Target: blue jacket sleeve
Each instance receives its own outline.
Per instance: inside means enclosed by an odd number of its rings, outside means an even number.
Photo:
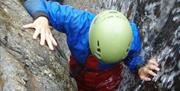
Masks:
[[[44,0],[25,0],[24,5],[30,15],[34,18],[36,18],[40,16],[46,16],[47,18],[48,12],[46,10],[45,6],[43,5],[45,4]]]
[[[136,25],[132,20],[130,23],[133,33],[133,37],[130,49],[128,55],[125,59],[124,62],[128,67],[130,70],[130,71],[135,72],[138,70],[139,66],[140,66],[144,65],[144,61],[140,55],[139,55],[141,50],[141,46],[140,35],[138,29]]]
[[[61,32],[66,32],[64,33],[69,34],[73,29],[73,32],[75,28],[79,28],[75,30],[77,30],[83,28],[85,23],[90,23],[95,16],[96,15],[89,12],[81,10],[76,9],[71,6],[66,5],[62,5],[57,2],[55,2],[44,0],[25,0],[25,1],[24,5],[27,10],[32,17],[35,18],[39,17],[40,16],[44,16],[48,18],[51,25],[56,29]]]
[[[57,2],[55,2],[44,0],[26,0],[24,4],[25,7],[29,13],[33,18],[36,18],[40,16],[46,16],[48,19],[51,25],[57,30],[66,34],[67,38],[67,43],[69,48],[71,52],[71,55],[75,57],[80,63],[85,63],[86,59],[90,52],[88,42],[88,34],[91,23],[95,16],[96,15],[89,12],[81,10],[79,10],[67,5],[62,5]]]

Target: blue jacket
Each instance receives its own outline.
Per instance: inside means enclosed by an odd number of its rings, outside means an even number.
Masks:
[[[88,56],[88,55],[92,54],[90,52],[88,41],[88,34],[91,22],[96,15],[92,13],[85,11],[76,9],[70,6],[66,5],[60,5],[59,3],[55,2],[48,1],[44,0],[26,0],[24,4],[27,10],[33,18],[36,18],[40,16],[44,16],[48,17],[50,24],[57,30],[66,34],[67,38],[67,43],[70,50],[71,51],[71,55],[75,57],[78,62],[83,64],[85,63]],[[143,61],[141,56],[139,56],[139,53],[141,49],[140,35],[137,28],[135,23],[131,21],[132,22],[130,22],[133,33],[133,41],[132,41],[130,50],[127,57],[124,59],[124,63],[128,66],[131,71],[134,72],[137,70],[138,65],[140,65],[144,64],[144,61]],[[104,69],[105,68],[113,66],[115,64],[107,64],[100,62],[102,63],[98,64],[99,67]]]

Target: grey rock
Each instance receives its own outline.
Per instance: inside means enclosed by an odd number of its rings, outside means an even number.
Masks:
[[[77,90],[75,82],[70,76],[69,74],[68,59],[69,51],[66,44],[65,39],[65,35],[55,32],[54,33],[58,42],[58,46],[54,51],[50,51],[47,46],[40,46],[39,44],[39,40],[32,40],[33,30],[23,31],[21,30],[22,25],[32,22],[32,18],[28,15],[26,11],[18,0],[1,0],[0,3],[0,91],[75,91]]]

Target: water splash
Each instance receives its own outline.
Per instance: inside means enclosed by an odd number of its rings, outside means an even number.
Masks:
[[[179,89],[178,85],[180,82],[180,46],[180,13],[180,0],[99,0],[101,1],[100,5],[102,5],[102,8],[109,9],[115,9],[120,11],[124,13],[130,20],[134,20],[137,24],[142,36],[143,46],[143,48],[141,54],[142,54],[145,61],[146,61],[152,57],[156,57],[161,69],[157,74],[159,74],[157,76],[153,78],[151,82],[137,81],[134,79],[134,75],[130,74],[129,75],[127,71],[124,71],[124,77],[128,76],[130,79],[123,80],[123,86],[120,86],[119,91],[180,91],[180,87]]]

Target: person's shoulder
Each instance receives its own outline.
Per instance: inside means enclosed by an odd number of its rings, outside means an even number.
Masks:
[[[129,20],[132,31],[138,31],[137,25],[134,21],[130,21]]]
[[[139,52],[141,49],[141,44],[140,33],[135,22],[134,21],[130,21],[130,25],[132,30],[133,35],[131,45],[130,50],[134,52]]]

